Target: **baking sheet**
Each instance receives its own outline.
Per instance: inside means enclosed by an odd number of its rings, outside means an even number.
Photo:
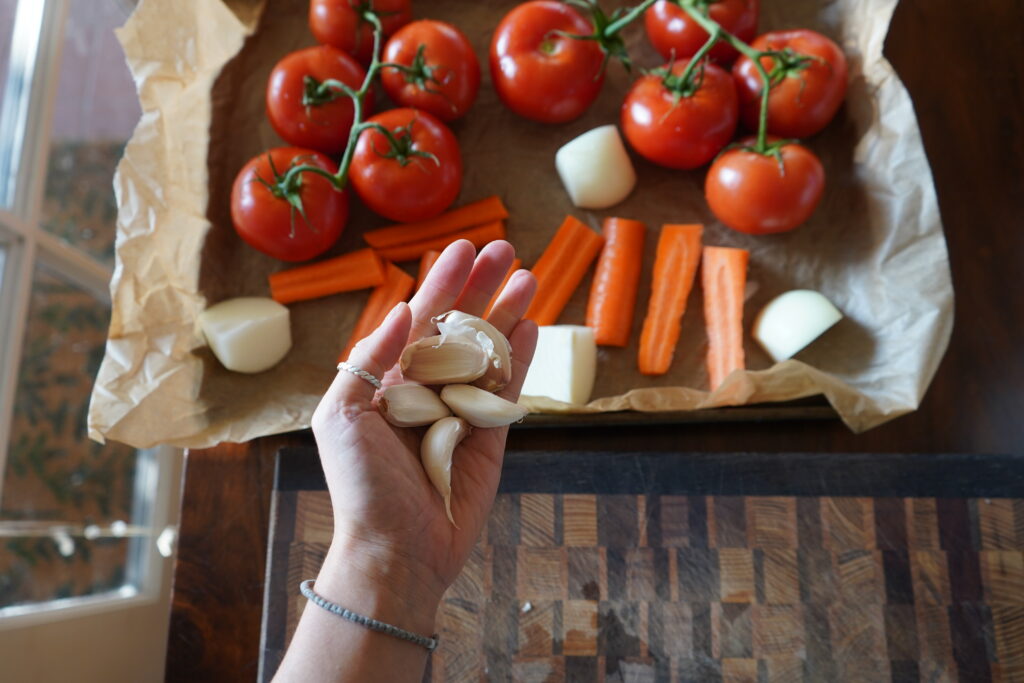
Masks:
[[[792,233],[759,238],[732,232],[713,219],[702,198],[703,171],[669,172],[633,156],[641,184],[625,202],[607,211],[590,212],[572,208],[553,167],[558,146],[595,126],[615,121],[631,76],[613,64],[599,99],[580,120],[556,127],[515,117],[497,101],[485,65],[492,27],[515,2],[508,0],[419,0],[415,14],[456,23],[472,40],[485,71],[479,97],[468,117],[452,126],[462,145],[466,174],[458,204],[498,193],[510,208],[509,237],[526,264],[533,263],[568,212],[599,229],[604,216],[636,217],[649,225],[644,273],[631,347],[601,350],[594,399],[588,406],[569,406],[542,399],[524,399],[533,409],[547,412],[674,411],[789,400],[823,393],[850,429],[865,430],[916,408],[945,350],[951,330],[953,298],[947,254],[932,180],[909,96],[881,52],[895,0],[769,1],[762,3],[761,30],[801,26],[821,31],[839,42],[849,59],[850,83],[845,104],[829,127],[807,143],[821,158],[827,173],[826,196],[810,221]],[[145,0],[119,34],[140,92],[144,115],[114,179],[119,202],[117,263],[112,284],[113,314],[107,353],[98,376],[90,412],[90,437],[115,439],[140,447],[161,443],[200,447],[304,428],[334,372],[334,361],[368,294],[360,292],[291,305],[295,346],[281,365],[257,376],[238,375],[222,369],[204,347],[195,319],[204,306],[238,295],[268,295],[266,275],[286,266],[245,246],[230,227],[229,194],[234,175],[249,158],[280,142],[263,116],[264,87],[271,68],[287,51],[314,44],[306,23],[306,0],[182,0],[171,4]],[[691,296],[673,369],[661,378],[645,378],[635,371],[636,348],[659,225],[670,222],[704,222],[706,244],[746,247],[751,251],[747,320],[771,297],[793,288],[819,289],[846,314],[846,318],[796,359],[775,365],[747,336],[747,372],[734,374],[713,394],[706,393],[706,341],[699,286]],[[387,223],[357,205],[333,254],[362,246],[361,232]],[[637,66],[652,67],[659,63],[638,22],[628,29],[627,41]],[[583,282],[559,322],[582,323],[590,281]]]

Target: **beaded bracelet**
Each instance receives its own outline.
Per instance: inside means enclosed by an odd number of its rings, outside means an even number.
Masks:
[[[300,593],[314,604],[336,615],[372,630],[396,637],[424,647],[431,653],[438,647],[437,635],[431,638],[419,635],[369,617],[355,613],[335,603],[330,602],[313,591],[314,579],[302,581],[300,587]]]

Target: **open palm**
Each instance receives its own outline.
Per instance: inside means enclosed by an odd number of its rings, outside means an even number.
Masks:
[[[423,582],[425,588],[440,594],[457,576],[476,541],[492,505],[500,478],[507,428],[477,429],[455,450],[452,469],[452,511],[457,527],[448,521],[442,501],[420,464],[419,447],[425,429],[395,428],[384,420],[374,405],[375,389],[368,381],[341,371],[314,413],[313,425],[334,509],[335,537],[401,561]],[[447,247],[408,306],[400,304],[374,333],[357,345],[349,361],[382,379],[385,386],[403,382],[396,363],[407,342],[437,333],[430,318],[453,308],[481,316],[512,262],[515,252],[507,242],[491,242],[477,257],[471,243],[461,241]],[[498,395],[516,401],[536,344],[536,325],[521,319],[535,293],[535,280],[527,271],[520,271],[511,278],[487,319],[509,338],[512,348],[512,382]]]

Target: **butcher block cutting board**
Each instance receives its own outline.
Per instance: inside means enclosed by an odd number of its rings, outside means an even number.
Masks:
[[[511,453],[507,456],[502,486],[488,525],[461,576],[445,595],[436,625],[442,643],[428,665],[426,681],[1024,681],[1024,466],[1018,458],[999,456],[915,455]],[[263,629],[261,680],[272,679],[306,601],[297,593],[300,580],[315,577],[332,536],[331,506],[314,449],[293,449],[279,453]]]

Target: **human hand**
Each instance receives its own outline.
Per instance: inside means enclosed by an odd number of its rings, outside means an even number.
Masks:
[[[316,588],[331,600],[331,592],[345,591],[351,597],[353,584],[370,593],[389,593],[370,606],[383,621],[395,607],[409,629],[429,629],[442,594],[458,575],[478,537],[493,503],[502,465],[507,428],[477,429],[456,448],[452,466],[452,512],[458,528],[448,521],[442,499],[429,480],[420,462],[419,445],[425,429],[395,428],[384,420],[374,404],[375,389],[368,381],[341,370],[315,411],[312,422],[334,510],[334,541]],[[480,317],[511,264],[515,250],[506,242],[492,242],[474,260],[475,250],[469,242],[458,241],[446,249],[409,305],[399,304],[375,332],[355,346],[349,361],[383,380],[384,386],[403,382],[397,362],[406,343],[437,333],[430,318],[455,308]],[[487,319],[511,340],[512,350],[512,382],[498,395],[516,402],[536,344],[536,324],[521,319],[532,299],[537,283],[528,271],[519,271],[511,278]]]

